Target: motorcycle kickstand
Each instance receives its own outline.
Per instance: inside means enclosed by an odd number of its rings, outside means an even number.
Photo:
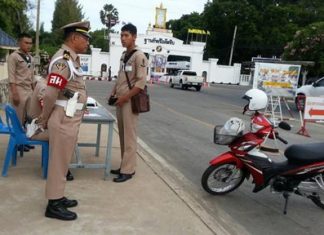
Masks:
[[[290,194],[288,192],[284,192],[283,195],[283,196],[285,200],[284,208],[283,212],[286,216],[287,212],[288,201]]]

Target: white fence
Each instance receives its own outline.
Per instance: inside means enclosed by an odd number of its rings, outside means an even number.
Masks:
[[[241,74],[240,77],[240,82],[239,84],[243,86],[247,86],[250,85],[251,75]]]

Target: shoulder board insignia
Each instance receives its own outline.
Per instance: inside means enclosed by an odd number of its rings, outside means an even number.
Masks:
[[[65,50],[64,49],[63,55],[63,59],[68,60],[71,58],[70,53],[69,51]]]

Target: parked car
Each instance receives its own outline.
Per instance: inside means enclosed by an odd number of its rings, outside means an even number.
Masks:
[[[178,75],[172,76],[169,80],[169,84],[172,89],[175,85],[179,86],[179,87],[184,90],[190,88],[188,87],[193,87],[198,91],[200,91],[203,83],[203,77],[199,76],[196,75],[198,74],[194,71],[184,70],[179,70],[177,74]]]
[[[169,83],[170,78],[174,75],[172,74],[166,74],[162,75],[159,79],[159,81],[165,83]]]
[[[295,101],[297,109],[298,109],[298,100],[301,109],[304,110],[305,102],[305,100],[307,96],[312,97],[318,97],[323,96],[324,98],[324,77],[321,78],[309,85],[306,85],[302,86],[296,90]]]

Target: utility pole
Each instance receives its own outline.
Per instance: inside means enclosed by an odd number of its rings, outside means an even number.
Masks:
[[[237,26],[235,25],[233,37],[231,48],[230,57],[229,62],[229,66],[231,66],[232,62],[232,58],[234,49],[236,34],[237,30]]]
[[[39,25],[40,9],[40,0],[37,0],[37,12],[36,29],[36,38],[35,47],[36,49],[35,56],[36,73],[38,76],[39,72],[40,61],[39,48]]]

